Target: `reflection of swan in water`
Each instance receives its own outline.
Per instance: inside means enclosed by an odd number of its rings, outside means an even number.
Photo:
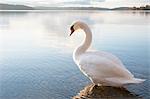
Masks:
[[[81,29],[85,32],[86,36],[85,41],[74,51],[73,58],[75,62],[83,73],[88,77],[89,77],[92,82],[96,85],[111,86],[123,86],[129,84],[141,83],[145,80],[141,79],[135,78],[125,67],[121,61],[115,56],[107,52],[99,51],[87,51],[87,50],[91,44],[92,38],[92,34],[90,28],[85,23],[77,21],[71,27],[71,32],[70,37],[74,32],[76,30]]]
[[[82,89],[78,95],[73,97],[73,99],[102,99],[100,98],[105,99],[136,99],[141,98],[136,95],[137,94],[132,93],[125,88],[121,87],[117,87],[105,86],[94,86],[93,88],[93,85],[90,85],[86,86],[83,90]]]

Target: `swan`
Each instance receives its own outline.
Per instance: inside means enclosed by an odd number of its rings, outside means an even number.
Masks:
[[[85,32],[85,38],[81,44],[81,45],[76,48],[73,53],[73,59],[76,64],[79,68],[82,73],[89,78],[94,85],[111,86],[117,87],[121,87],[128,84],[132,84],[141,83],[145,81],[145,79],[143,79],[135,78],[133,74],[125,67],[119,58],[112,54],[107,52],[101,51],[87,51],[87,50],[91,44],[92,40],[92,33],[89,27],[86,23],[79,21],[77,21],[73,23],[70,28],[71,32],[70,36],[77,30],[81,29],[82,30]]]

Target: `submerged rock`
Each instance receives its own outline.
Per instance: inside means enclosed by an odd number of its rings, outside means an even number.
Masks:
[[[131,99],[135,99],[139,98],[138,96],[133,93],[132,93],[125,88],[112,87],[108,86],[97,86],[90,85],[86,86],[82,91],[81,89],[80,93],[77,94],[79,95],[74,96],[73,99],[117,99],[115,98],[120,99],[126,99],[130,98]]]

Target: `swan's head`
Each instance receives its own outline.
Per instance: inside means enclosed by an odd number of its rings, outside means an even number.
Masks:
[[[79,29],[83,29],[84,31],[85,26],[88,26],[86,24],[80,21],[77,21],[73,23],[70,28],[71,31],[70,36],[77,30]]]

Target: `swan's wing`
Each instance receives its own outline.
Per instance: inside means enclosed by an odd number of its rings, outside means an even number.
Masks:
[[[82,71],[84,71],[87,75],[92,76],[102,77],[106,78],[113,77],[122,77],[129,78],[134,76],[125,68],[126,67],[120,66],[120,64],[118,64],[110,59],[110,58],[99,56],[101,55],[95,54],[90,54],[92,53],[88,54],[90,53],[86,54],[88,53],[84,54],[80,57],[79,65]]]
[[[104,57],[112,61],[117,64],[119,64],[119,65],[124,67],[124,66],[120,59],[114,55],[110,53],[103,51],[90,51],[85,53],[86,54],[93,54],[98,55],[102,57]]]

